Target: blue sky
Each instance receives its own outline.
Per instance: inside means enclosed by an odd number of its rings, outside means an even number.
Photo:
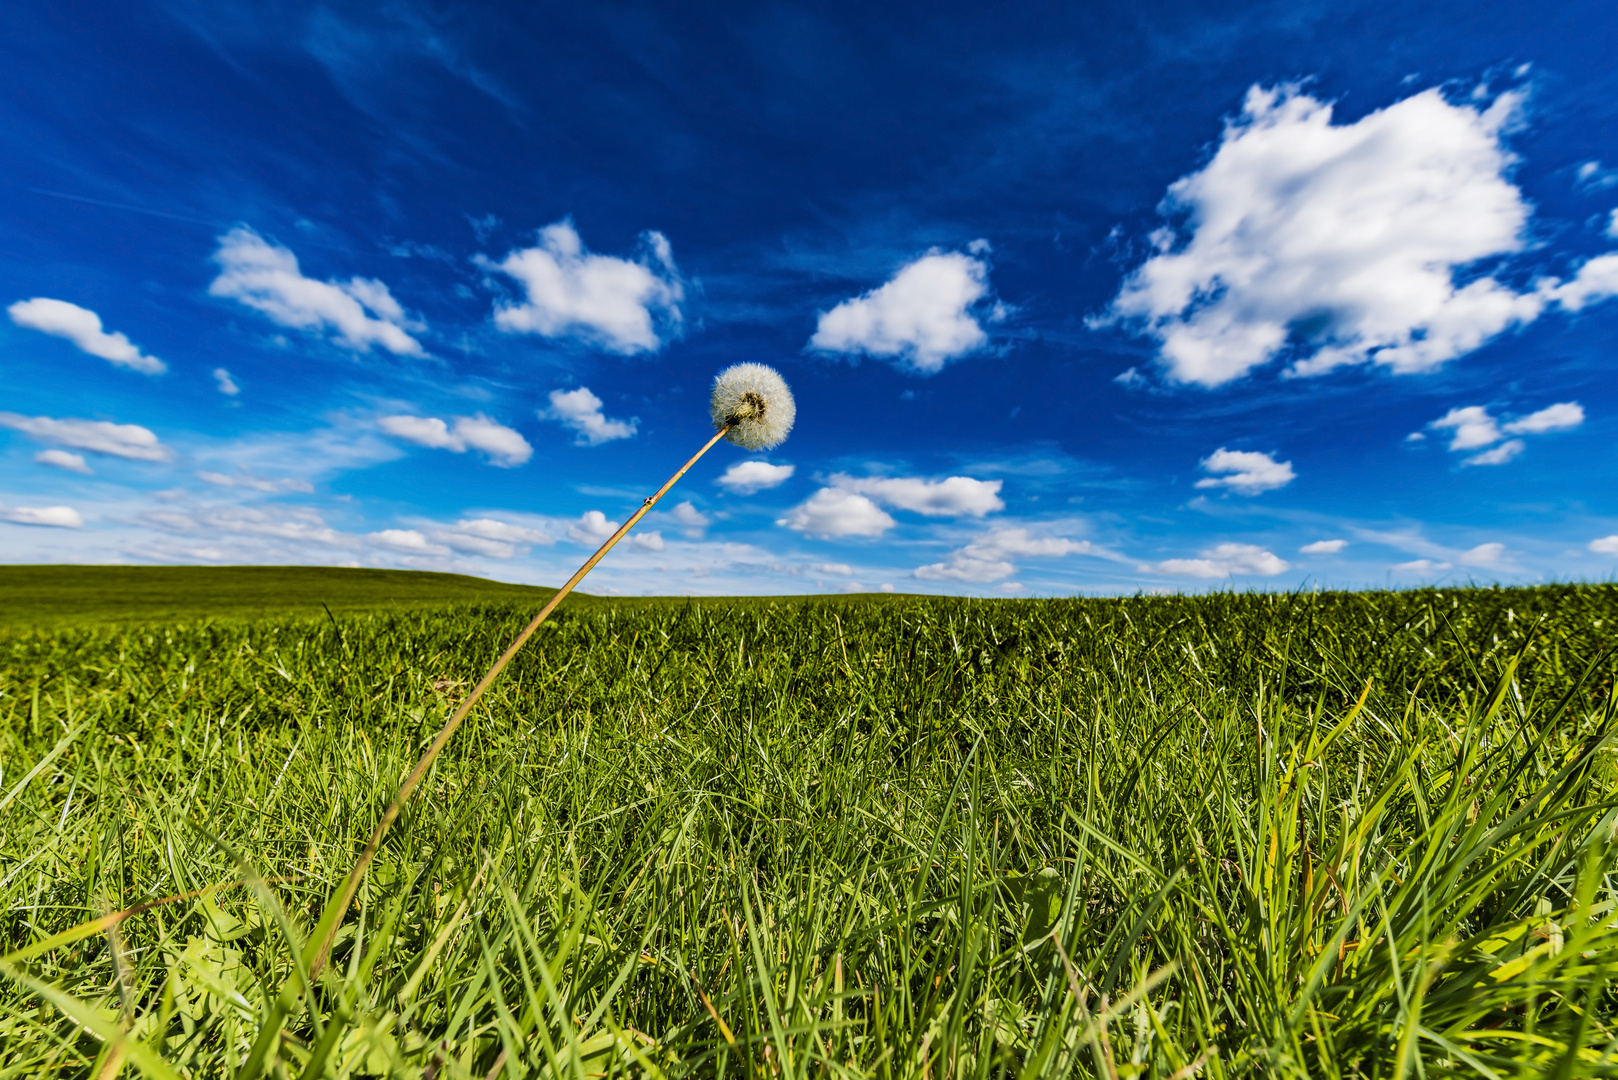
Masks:
[[[777,366],[797,394],[797,429],[767,456],[719,446],[588,580],[592,592],[762,594],[867,590],[1014,595],[1613,578],[1618,555],[1618,10],[1606,3],[1030,6],[176,3],[21,5],[0,45],[0,557],[9,562],[294,563],[442,569],[554,585],[707,437],[706,388],[717,369],[744,359]]]

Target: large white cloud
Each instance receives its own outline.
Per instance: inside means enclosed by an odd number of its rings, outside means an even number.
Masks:
[[[1108,554],[1087,541],[1076,541],[1063,537],[1034,535],[1028,528],[1008,527],[990,530],[951,554],[947,561],[918,567],[913,573],[915,577],[925,580],[952,580],[980,584],[996,581],[1009,576],[1016,571],[1012,558],[1056,557],[1074,554],[1101,555]]]
[[[1575,401],[1554,404],[1502,425],[1484,406],[1456,407],[1428,425],[1429,429],[1453,432],[1447,449],[1456,452],[1482,450],[1463,460],[1462,465],[1478,466],[1499,465],[1515,459],[1527,448],[1522,438],[1507,439],[1507,435],[1535,435],[1579,427],[1586,417],[1582,406]]]
[[[0,412],[0,425],[20,432],[37,441],[86,450],[96,453],[128,459],[161,462],[170,460],[173,454],[152,431],[139,425],[70,418],[59,419],[43,416],[29,417],[7,412]]]
[[[1196,488],[1210,488],[1225,487],[1242,494],[1250,495],[1281,488],[1292,482],[1296,475],[1290,462],[1278,462],[1270,454],[1252,451],[1232,451],[1221,447],[1200,463],[1200,467],[1211,475],[1196,482]]]
[[[472,417],[455,417],[452,424],[438,418],[406,415],[385,416],[378,420],[378,426],[387,434],[425,447],[463,453],[469,448],[480,450],[487,455],[491,463],[500,467],[514,467],[527,462],[532,455],[532,447],[520,433],[479,413]]]
[[[449,526],[432,530],[429,535],[432,541],[464,554],[471,554],[506,560],[512,559],[532,545],[551,546],[556,542],[545,530],[487,518],[461,519]]]
[[[549,394],[550,407],[539,412],[540,418],[556,420],[577,433],[576,445],[595,446],[606,442],[635,436],[639,419],[622,420],[605,418],[602,400],[587,388],[582,386],[572,391],[553,390]]]
[[[934,250],[902,268],[891,281],[858,297],[846,300],[821,315],[808,347],[820,351],[843,354],[859,354],[894,359],[920,373],[936,373],[949,361],[984,347],[988,339],[973,309],[989,297],[988,266],[983,260],[967,254]],[[996,308],[987,313],[992,320],[1001,309]]]
[[[1001,480],[985,481],[963,476],[952,476],[936,482],[912,477],[857,477],[835,473],[830,479],[831,485],[841,490],[860,494],[893,508],[911,511],[928,517],[984,516],[1004,509],[1005,504],[998,494],[1003,484]]]
[[[567,536],[572,542],[585,546],[595,547],[603,543],[617,531],[621,523],[607,518],[604,513],[598,510],[589,510],[582,514],[579,519],[568,527]]]
[[[279,325],[295,329],[334,332],[340,344],[363,353],[375,345],[400,355],[422,355],[423,347],[407,330],[422,330],[420,324],[410,319],[382,281],[355,277],[345,282],[312,280],[301,273],[297,257],[287,248],[268,242],[247,226],[237,226],[219,238],[219,247],[213,257],[222,270],[209,287],[210,294],[235,300],[264,314]]]
[[[680,331],[684,289],[668,241],[660,232],[645,233],[645,251],[634,260],[587,253],[572,223],[564,220],[540,230],[537,246],[510,252],[499,264],[485,259],[483,265],[511,276],[524,285],[526,303],[497,305],[493,318],[498,329],[513,333],[534,333],[548,338],[575,337],[612,352],[627,354],[656,351]]]
[[[1591,541],[1588,546],[1589,550],[1596,553],[1618,555],[1618,534],[1596,539]]]
[[[1521,102],[1520,94],[1502,94],[1486,107],[1450,103],[1437,88],[1419,93],[1346,125],[1332,123],[1332,106],[1290,87],[1254,87],[1206,167],[1171,184],[1162,210],[1185,218],[1184,235],[1166,227],[1153,234],[1160,250],[1126,280],[1107,317],[1132,323],[1160,341],[1160,358],[1174,379],[1212,387],[1233,380],[1284,354],[1292,357],[1294,374],[1317,374],[1345,364],[1375,362],[1399,372],[1424,372],[1477,348],[1507,328],[1535,320],[1550,301],[1572,309],[1618,291],[1618,255],[1591,259],[1569,284],[1549,280],[1522,294],[1486,273],[1458,282],[1458,272],[1483,260],[1522,251],[1530,207],[1508,177],[1514,159],[1502,138]]]
[[[145,354],[122,333],[106,333],[98,313],[69,302],[50,298],[34,298],[14,303],[7,309],[13,322],[17,325],[69,340],[83,352],[148,375],[161,374],[167,370],[166,365],[158,358]]]
[[[23,525],[77,529],[83,527],[83,519],[79,512],[73,508],[65,506],[35,507],[8,507],[0,506],[0,521]]]
[[[821,488],[807,500],[777,520],[776,524],[810,536],[829,539],[845,537],[878,537],[897,524],[895,520],[868,497],[854,492],[832,488]]]
[[[777,465],[762,461],[753,460],[734,463],[715,482],[734,494],[749,495],[779,486],[795,473],[795,465]]]
[[[1269,551],[1256,545],[1227,542],[1202,551],[1196,559],[1169,559],[1156,564],[1155,571],[1165,574],[1211,579],[1242,575],[1271,576],[1282,573],[1290,568],[1290,564]]]

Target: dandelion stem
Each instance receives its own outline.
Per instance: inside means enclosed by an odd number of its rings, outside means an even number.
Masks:
[[[311,978],[317,975],[326,961],[334,935],[387,832],[400,813],[404,804],[477,701],[521,648],[561,602],[589,572],[707,451],[729,432],[733,424],[727,424],[715,433],[656,493],[649,497],[549,600],[483,676],[452,714],[402,785],[378,823],[369,841],[347,878],[335,904],[327,907],[311,943],[318,944],[308,963]]]

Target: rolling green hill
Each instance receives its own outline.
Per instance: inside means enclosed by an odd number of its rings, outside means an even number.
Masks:
[[[323,615],[322,603],[333,613],[494,601],[542,604],[555,590],[502,583],[464,575],[414,571],[324,567],[192,567],[40,565],[0,565],[0,628],[44,628],[86,623],[163,622],[206,619],[249,619],[273,615]]]

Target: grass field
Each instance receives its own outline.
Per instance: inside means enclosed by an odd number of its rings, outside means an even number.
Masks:
[[[12,630],[0,646],[0,1076],[525,1076],[1238,1077],[1597,1076],[1618,1074],[1613,635],[1618,587],[1051,601],[567,603],[477,708],[390,835],[318,978],[306,978],[306,939],[382,810],[454,701],[524,623],[533,605],[503,602],[251,620]]]

